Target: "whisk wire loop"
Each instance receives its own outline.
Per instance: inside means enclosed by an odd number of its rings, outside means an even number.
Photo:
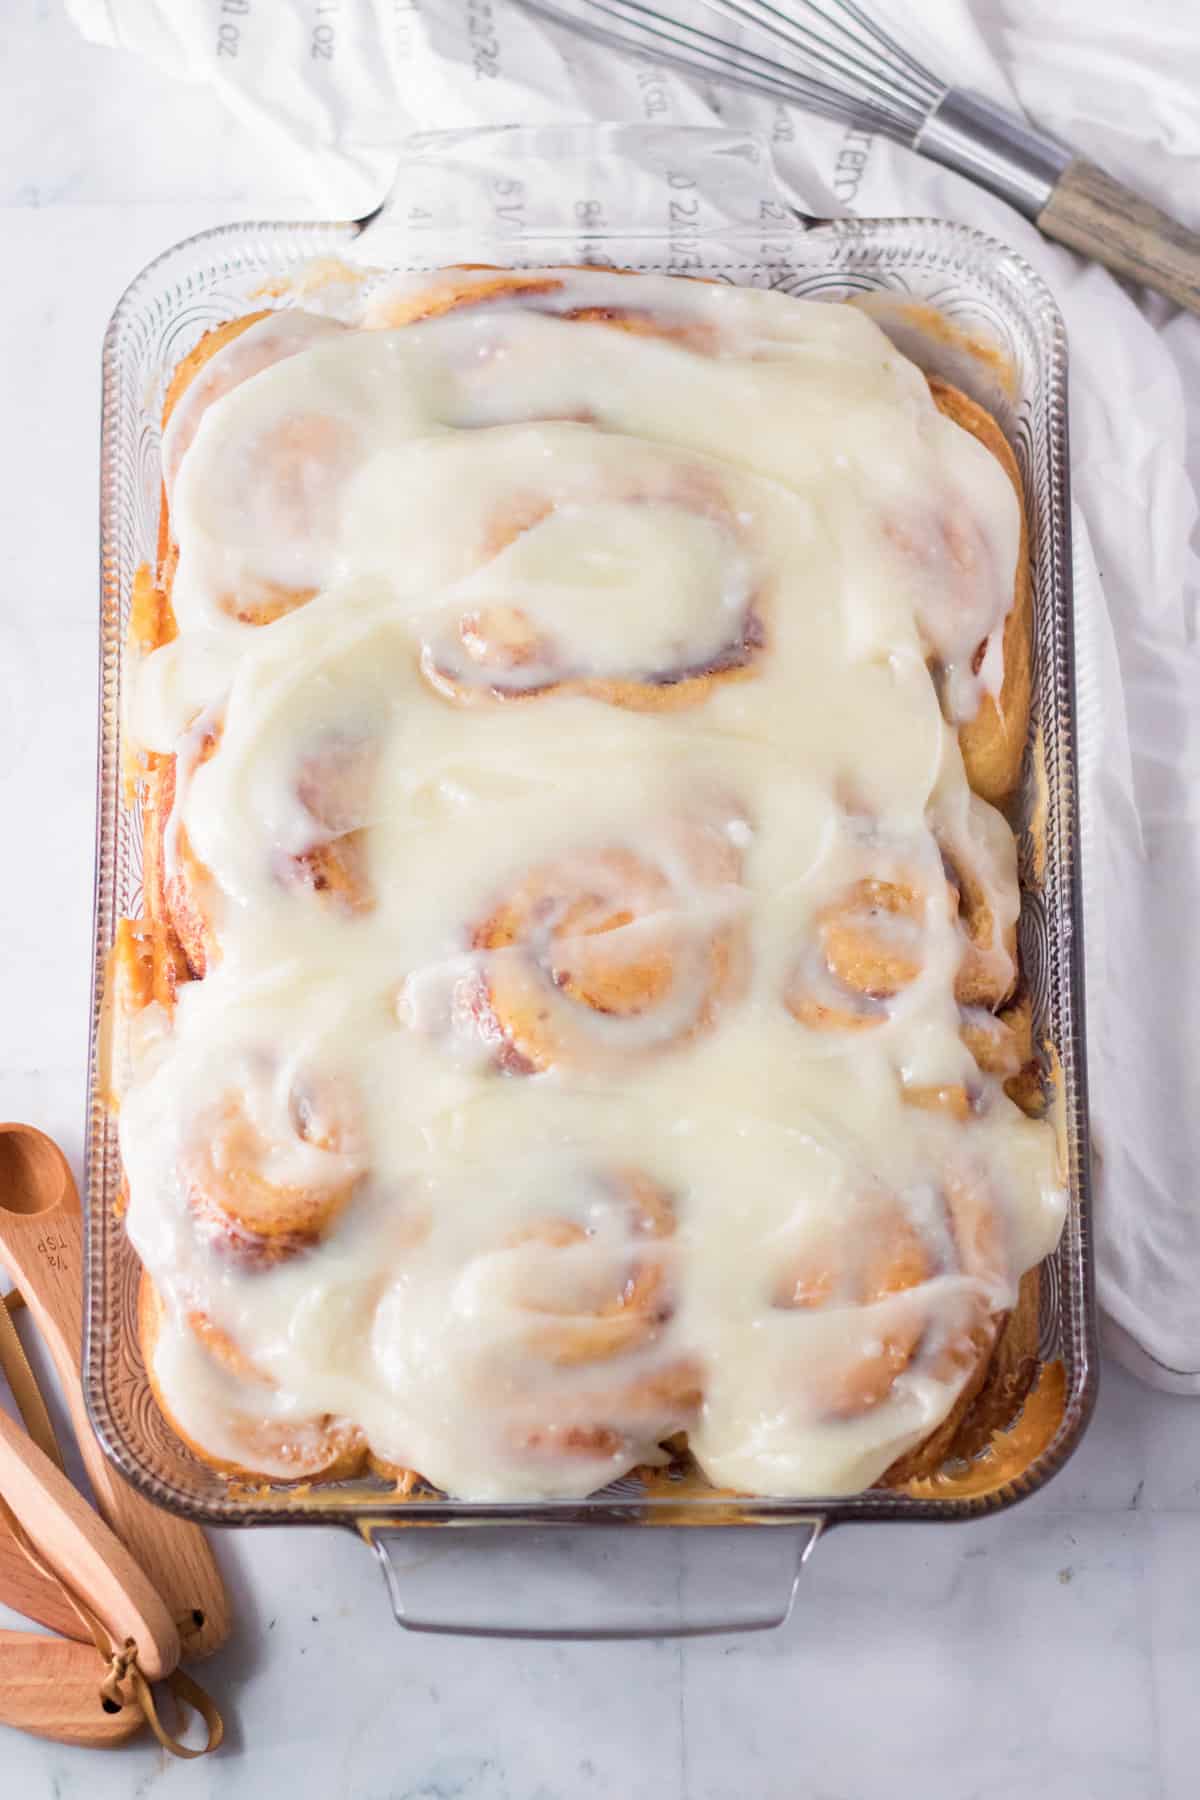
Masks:
[[[812,0],[793,0],[782,6],[767,0],[704,0],[704,4],[716,13],[740,19],[763,32],[780,38],[838,77],[858,87],[858,93],[897,111],[897,121],[907,131],[916,129],[943,87],[881,28],[876,26],[851,0],[832,0],[857,27],[856,31],[835,16],[829,5],[815,6]]]
[[[854,0],[669,0],[660,8],[640,0],[526,0],[535,9],[592,35],[715,79],[726,79],[910,144],[947,88]]]
[[[798,73],[794,67],[740,41],[718,36],[678,16],[661,13],[634,0],[529,0],[532,9],[567,22],[589,35],[608,40],[716,79],[731,79],[785,102],[811,106],[816,110],[879,130],[894,132],[894,123],[881,107],[864,98],[855,99],[821,81]]]

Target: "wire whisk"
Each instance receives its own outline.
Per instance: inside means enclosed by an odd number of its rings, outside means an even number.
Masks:
[[[526,5],[597,40],[714,80],[728,82],[892,138],[972,179],[1013,205],[1051,237],[1199,313],[1200,309],[1200,237],[1023,118],[933,73],[857,0],[666,0],[656,7],[639,0],[523,0]]]

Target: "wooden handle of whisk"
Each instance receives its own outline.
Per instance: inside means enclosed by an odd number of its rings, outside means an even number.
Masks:
[[[1086,159],[1076,158],[1069,163],[1035,222],[1046,235],[1102,263],[1117,273],[1162,293],[1181,306],[1200,314],[1200,234],[1184,227]]]

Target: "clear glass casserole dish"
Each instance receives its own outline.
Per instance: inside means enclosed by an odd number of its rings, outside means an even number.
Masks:
[[[154,1500],[203,1523],[341,1524],[360,1533],[382,1557],[397,1617],[412,1628],[588,1637],[764,1627],[786,1618],[798,1569],[822,1532],[842,1521],[954,1521],[991,1514],[1037,1490],[1070,1456],[1091,1414],[1096,1380],[1075,768],[1065,340],[1056,306],[1027,264],[992,239],[937,220],[808,221],[788,204],[760,140],[722,131],[573,127],[431,134],[408,142],[389,200],[368,221],[317,225],[249,224],[210,232],[169,249],[133,282],[116,309],[104,345],[103,382],[100,712],[94,974],[87,1154],[88,1267],[86,1380],[93,1425],[116,1467]],[[863,303],[915,362],[952,380],[993,411],[1014,447],[1024,484],[1034,567],[1034,701],[1019,838],[1022,958],[1069,1185],[1070,1209],[1059,1249],[1040,1271],[1040,1379],[1021,1420],[976,1463],[912,1492],[871,1491],[850,1499],[757,1500],[662,1481],[650,1492],[631,1476],[583,1502],[459,1503],[436,1497],[400,1498],[372,1480],[312,1487],[236,1487],[187,1452],[152,1401],[134,1325],[138,1267],[120,1221],[120,1161],[109,1097],[116,1083],[104,981],[118,919],[141,912],[141,819],[123,801],[121,715],[124,640],[134,570],[155,555],[161,491],[158,424],[165,385],[176,364],[212,326],[292,293],[306,266],[415,270],[458,261],[524,266],[588,261],[771,286],[796,295]],[[455,1527],[415,1538],[414,1527]]]

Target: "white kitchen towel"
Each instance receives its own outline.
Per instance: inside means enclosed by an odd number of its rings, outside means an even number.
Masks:
[[[1042,272],[1064,312],[1070,340],[1077,624],[1081,685],[1081,800],[1088,879],[1085,918],[1100,1289],[1111,1347],[1151,1382],[1200,1393],[1200,934],[1200,656],[1195,625],[1200,569],[1193,546],[1200,458],[1200,323],[1052,245],[1002,202],[886,140],[601,48],[504,0],[67,0],[71,15],[89,38],[140,51],[176,78],[210,81],[310,185],[315,215],[362,217],[384,196],[397,142],[411,129],[587,119],[725,125],[762,132],[798,201],[814,214],[935,214],[971,223],[1012,244]],[[1200,224],[1200,15],[1174,0],[1147,0],[1123,13],[1080,0],[928,0],[920,12],[921,51],[939,74],[1013,104],[1198,229]],[[912,36],[897,12],[896,35]]]

